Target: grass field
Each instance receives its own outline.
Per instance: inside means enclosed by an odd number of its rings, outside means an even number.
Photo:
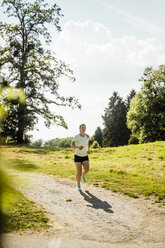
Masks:
[[[137,198],[141,195],[148,197],[153,196],[154,202],[162,202],[164,205],[165,193],[165,142],[156,142],[152,143],[124,146],[116,148],[104,148],[91,150],[90,159],[90,171],[87,176],[88,183],[95,185],[97,187],[101,187],[112,190],[114,192],[118,192]],[[44,210],[36,206],[34,202],[30,201],[19,192],[12,187],[12,185],[6,184],[7,181],[11,181],[12,177],[9,171],[14,171],[19,175],[21,171],[26,171],[52,175],[56,178],[60,177],[75,180],[76,171],[75,166],[73,161],[74,153],[73,149],[68,148],[62,149],[54,147],[50,148],[39,148],[24,146],[1,146],[1,167],[2,171],[6,171],[8,176],[8,180],[4,179],[4,175],[1,181],[2,188],[1,199],[1,208],[7,217],[7,221],[5,227],[5,232],[16,230],[24,230],[31,229],[40,230],[43,228],[49,228],[48,219]],[[19,183],[19,178],[17,178],[17,183]]]
[[[115,192],[120,192],[128,195],[132,197],[138,197],[141,195],[148,196],[152,195],[157,197],[157,202],[165,198],[165,142],[157,142],[144,144],[124,146],[115,148],[109,148],[95,149],[91,150],[90,159],[90,171],[87,176],[88,183],[109,189]],[[62,149],[56,148],[47,148],[21,147],[3,146],[1,149],[1,154],[8,159],[9,163],[8,167],[11,167],[19,171],[26,171],[37,172],[50,175],[49,174],[59,177],[68,178],[72,180],[75,180],[76,169],[73,161],[74,151],[69,148]]]

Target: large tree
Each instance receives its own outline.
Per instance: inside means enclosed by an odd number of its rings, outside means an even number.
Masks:
[[[137,138],[141,143],[150,142],[158,140],[165,140],[165,65],[161,65],[158,69],[154,70],[151,66],[145,69],[143,77],[139,80],[143,82],[141,89],[132,100],[130,104],[130,109],[127,115],[127,126],[131,129],[133,136]]]
[[[95,129],[94,137],[93,135],[95,142],[96,140],[101,147],[102,147],[102,131],[100,127],[97,127],[96,131]]]
[[[115,146],[126,145],[128,141],[130,132],[129,131],[126,125],[126,117],[127,109],[125,103],[122,99],[117,92],[113,92],[112,96],[110,97],[108,107],[103,111],[105,112],[103,116],[102,115],[104,127],[103,132],[103,146]]]
[[[62,76],[66,76],[73,80],[72,72],[66,64],[55,57],[55,55],[46,48],[51,43],[51,37],[48,31],[48,25],[52,24],[56,30],[60,31],[59,20],[61,16],[61,9],[55,4],[50,7],[44,3],[44,0],[36,0],[32,2],[29,2],[25,0],[3,0],[3,6],[5,7],[9,17],[11,16],[15,18],[15,24],[0,24],[0,36],[5,40],[5,45],[0,47],[0,72],[1,84],[5,82],[6,86],[9,86],[15,89],[23,89],[26,96],[26,102],[20,103],[17,98],[13,101],[8,103],[8,113],[4,121],[3,133],[20,143],[24,143],[26,132],[33,129],[34,126],[37,122],[39,114],[45,119],[45,125],[49,126],[53,123],[67,127],[67,126],[62,116],[51,112],[49,108],[49,104],[54,104],[58,106],[63,106],[80,107],[78,101],[73,97],[66,97],[62,96],[58,93],[59,85],[59,78]],[[46,92],[52,93],[53,98],[47,98]],[[7,101],[4,94],[2,101],[7,103]]]

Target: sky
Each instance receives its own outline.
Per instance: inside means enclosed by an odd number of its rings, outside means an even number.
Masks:
[[[104,110],[108,105],[109,99],[116,90],[123,99],[129,94],[132,89],[139,91],[141,87],[139,80],[142,76],[145,68],[152,65],[155,70],[161,64],[165,64],[165,31],[164,27],[165,19],[164,11],[165,7],[165,0],[80,0],[44,0],[51,5],[56,3],[61,7],[63,16],[60,21],[62,32],[56,32],[54,27],[48,27],[52,37],[52,42],[49,48],[56,53],[57,57],[61,59],[67,63],[73,71],[76,81],[72,82],[67,79],[60,79],[60,93],[65,96],[74,96],[79,99],[82,109],[73,109],[66,107],[61,107],[49,106],[54,113],[62,114],[68,126],[68,130],[53,124],[49,129],[45,127],[43,119],[39,119],[34,131],[30,132],[33,136],[33,140],[42,139],[45,141],[56,138],[70,137],[76,135],[79,131],[79,125],[84,122],[87,127],[87,132],[91,137],[98,126],[103,127],[102,115],[104,115]]]

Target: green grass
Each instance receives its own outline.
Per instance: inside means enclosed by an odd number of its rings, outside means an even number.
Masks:
[[[5,199],[2,204],[6,204],[5,202],[7,201],[7,205],[9,206],[8,212],[6,216],[6,224],[4,230],[6,232],[21,230],[28,230],[26,229],[34,230],[38,230],[39,231],[46,228],[49,228],[50,226],[48,223],[49,220],[45,213],[44,209],[38,208],[34,202],[29,200],[23,195],[19,192],[12,188],[8,188],[7,192],[4,193],[7,194],[7,198],[5,194]]]
[[[165,141],[157,142],[144,144],[124,146],[115,148],[111,148],[93,149],[90,155],[90,171],[87,176],[88,182],[98,187],[109,189],[115,192],[119,192],[137,198],[141,195],[146,196],[155,196],[158,202],[165,198]],[[68,178],[72,180],[75,180],[76,169],[73,160],[74,153],[72,149],[46,148],[18,147],[4,146],[0,148],[5,157],[10,157],[11,162],[10,169],[11,167],[19,171],[30,171],[53,175],[57,178],[58,177]]]
[[[13,188],[14,182],[11,183],[12,180],[10,175],[1,170],[0,173],[1,177],[0,184],[0,214],[2,219],[1,220],[1,231],[4,232],[9,232],[21,230],[22,231],[26,230],[30,230],[41,231],[50,227],[49,223],[49,219],[46,215],[46,211],[40,207],[39,207],[32,201],[26,198],[23,194]]]

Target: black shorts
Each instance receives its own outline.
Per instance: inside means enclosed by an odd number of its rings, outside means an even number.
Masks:
[[[87,156],[82,157],[80,156],[74,155],[74,162],[78,162],[89,161],[89,157]]]

